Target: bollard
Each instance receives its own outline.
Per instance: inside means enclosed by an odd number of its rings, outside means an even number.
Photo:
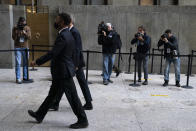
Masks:
[[[129,86],[137,87],[140,86],[140,85],[136,83],[136,71],[137,67],[136,69],[137,64],[136,60],[138,56],[137,57],[137,53],[134,54],[135,59],[134,72],[134,83],[133,84],[129,84]]]
[[[27,66],[27,80],[24,81],[23,79],[23,83],[33,83],[33,79],[29,79],[29,68],[28,70],[29,65],[28,67],[29,62],[28,53],[28,49],[27,48],[24,50],[21,51],[25,51],[26,58]]]
[[[160,70],[160,75],[162,75],[162,67],[163,55],[163,51],[165,50],[161,49],[161,57]]]
[[[154,59],[154,47],[152,50],[152,56],[151,69],[151,75],[153,73],[153,69]]]
[[[193,60],[194,50],[192,50],[191,58],[190,67],[190,76],[194,77],[192,76],[194,76],[192,73]]]
[[[32,45],[32,60],[33,62],[35,58],[33,57],[35,57],[34,54],[34,45]],[[33,65],[31,70],[30,68],[30,71],[37,71],[39,69],[35,69]]]
[[[131,62],[132,52],[132,48],[130,48],[130,51],[128,64],[128,72],[124,72],[127,74],[131,74],[130,70],[131,66]]]
[[[120,65],[121,53],[121,49],[119,49],[118,60],[118,68],[120,71]]]
[[[86,68],[86,80],[87,84],[93,84],[90,82],[88,82],[88,73],[89,61],[89,50],[87,50],[87,55]]]
[[[192,55],[188,55],[188,63],[187,76],[187,80],[186,85],[182,86],[182,88],[190,89],[194,89],[193,88],[192,86],[189,86],[189,82],[190,68],[190,64]]]

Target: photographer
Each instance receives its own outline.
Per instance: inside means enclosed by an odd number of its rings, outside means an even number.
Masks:
[[[164,78],[165,82],[164,82],[163,86],[168,86],[169,78],[169,74],[170,66],[173,61],[175,69],[176,86],[179,87],[180,87],[180,61],[179,54],[178,43],[176,37],[172,34],[170,29],[169,29],[164,32],[166,33],[162,35],[158,43],[158,48],[162,46],[164,46],[164,56],[166,59],[165,67]]]
[[[27,58],[26,54],[24,50],[28,48],[28,40],[32,39],[31,38],[31,33],[30,28],[31,27],[27,26],[26,21],[24,17],[20,17],[18,21],[17,26],[13,27],[12,33],[12,37],[14,41],[15,49],[18,51],[15,51],[15,65],[16,79],[16,83],[20,84],[22,83],[21,78],[20,69],[21,63],[21,59],[23,59],[23,81],[27,81],[27,65],[28,65],[27,61],[26,57]]]
[[[103,60],[103,83],[104,85],[108,85],[109,83],[113,83],[110,78],[112,71],[112,70],[114,63],[115,58],[114,53],[116,52],[117,46],[116,42],[115,41],[117,37],[116,33],[113,29],[111,23],[106,23],[105,25],[103,21],[99,26],[98,29],[98,42],[101,46],[102,44]]]
[[[135,56],[136,61],[137,59],[138,65],[138,82],[141,82],[141,65],[143,61],[144,78],[146,80],[141,84],[146,85],[148,85],[148,56],[145,54],[149,53],[150,48],[151,44],[151,38],[146,34],[145,29],[143,26],[139,26],[138,28],[138,32],[135,34],[135,38],[132,39],[131,43],[132,45],[135,44],[137,45],[137,52]]]

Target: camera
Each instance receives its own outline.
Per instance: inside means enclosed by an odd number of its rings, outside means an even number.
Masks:
[[[24,27],[27,25],[23,24],[18,24],[17,27],[19,30],[24,30]]]
[[[103,35],[103,31],[105,31],[107,35],[108,33],[108,28],[105,24],[103,20],[98,26],[98,33],[96,34]]]
[[[161,35],[161,39],[167,38],[168,40],[168,37],[169,39],[168,34],[164,33],[165,34]]]
[[[138,32],[138,33],[135,34],[135,36],[136,38],[141,37],[143,37],[143,34]]]

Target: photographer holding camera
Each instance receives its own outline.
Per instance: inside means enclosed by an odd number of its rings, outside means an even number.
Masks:
[[[117,41],[117,34],[113,29],[111,23],[108,23],[104,24],[104,22],[101,22],[98,27],[98,44],[102,45],[103,59],[103,83],[104,85],[108,85],[109,83],[113,83],[110,78],[115,59],[114,53],[116,52],[117,46],[116,39]]]
[[[21,77],[20,69],[21,63],[21,59],[23,59],[23,81],[27,81],[27,65],[28,65],[27,61],[26,57],[27,58],[26,54],[24,50],[28,48],[28,40],[32,39],[31,38],[31,31],[29,26],[27,26],[26,21],[24,17],[20,17],[18,21],[17,26],[13,27],[12,33],[12,37],[14,41],[15,49],[18,51],[15,51],[15,65],[16,79],[16,83],[21,84],[22,82],[20,77]]]
[[[138,28],[138,32],[135,34],[135,38],[132,39],[131,43],[132,45],[135,44],[137,45],[137,54],[136,52],[135,59],[137,60],[138,64],[138,82],[141,82],[141,65],[143,61],[144,78],[146,80],[141,84],[146,85],[148,85],[148,57],[147,52],[148,54],[151,46],[151,38],[147,35],[144,27],[143,26],[139,26]]]
[[[162,35],[159,41],[157,47],[158,45],[158,49],[159,47],[164,45],[164,56],[166,59],[165,68],[164,77],[164,81],[165,81],[163,85],[164,86],[168,86],[169,78],[169,76],[170,66],[173,61],[175,69],[176,86],[179,87],[180,87],[180,63],[179,52],[178,43],[176,37],[172,34],[170,29],[168,29],[164,32],[166,33]]]

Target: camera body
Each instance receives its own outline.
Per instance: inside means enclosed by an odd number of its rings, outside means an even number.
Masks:
[[[138,33],[135,34],[135,38],[142,37],[143,37],[143,34],[138,32]]]
[[[17,27],[18,30],[23,31],[25,26],[27,25],[25,24],[18,24]]]
[[[165,34],[161,35],[161,39],[167,38],[168,40],[169,37],[167,33],[163,33]]]
[[[98,35],[103,35],[103,31],[105,31],[107,35],[108,33],[108,28],[103,21],[98,25]]]

